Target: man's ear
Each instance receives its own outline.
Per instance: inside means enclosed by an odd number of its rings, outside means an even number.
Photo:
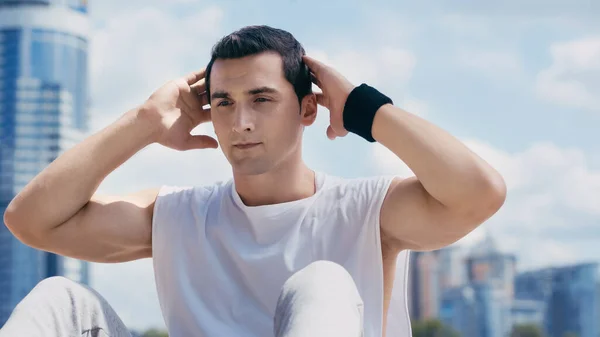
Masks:
[[[316,95],[313,93],[309,93],[302,99],[301,104],[301,112],[300,110],[301,118],[301,123],[305,126],[309,126],[313,124],[316,119],[317,113],[317,104]]]

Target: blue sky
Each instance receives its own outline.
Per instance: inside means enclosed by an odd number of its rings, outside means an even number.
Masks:
[[[392,97],[396,104],[427,119],[453,133],[500,170],[510,187],[507,202],[499,213],[459,243],[467,250],[488,231],[503,251],[517,253],[520,270],[581,261],[598,261],[600,232],[600,37],[600,4],[593,0],[463,1],[308,1],[302,0],[268,1],[127,1],[106,0],[90,2],[93,28],[90,67],[92,74],[92,131],[98,130],[141,102],[165,81],[206,65],[212,45],[222,36],[248,24],[267,24],[290,31],[303,43],[308,53],[334,66],[355,83],[368,82]],[[99,190],[108,193],[125,193],[162,184],[206,184],[230,177],[229,166],[218,149],[180,153],[157,146],[149,146],[109,176]],[[326,138],[327,110],[321,110],[317,123],[305,132],[305,159],[314,168],[347,177],[387,174],[411,175],[410,170],[381,145],[367,143],[353,135],[332,142]],[[135,328],[163,325],[155,292],[151,261],[146,260],[122,264],[93,266],[93,285],[110,301],[127,324]],[[209,125],[199,127],[195,132],[212,132]]]

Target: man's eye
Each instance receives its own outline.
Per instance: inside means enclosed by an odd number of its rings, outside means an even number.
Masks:
[[[269,101],[269,99],[262,97],[257,98],[255,101],[258,102],[265,102]]]
[[[227,101],[222,101],[220,102],[219,102],[217,106],[224,106],[229,105],[229,102]]]

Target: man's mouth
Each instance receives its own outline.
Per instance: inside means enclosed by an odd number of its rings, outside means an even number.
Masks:
[[[261,144],[262,143],[258,142],[256,143],[239,143],[232,145],[236,148],[241,149],[249,149],[257,146]]]

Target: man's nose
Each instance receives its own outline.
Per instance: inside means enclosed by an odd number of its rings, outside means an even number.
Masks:
[[[254,120],[254,116],[252,112],[247,108],[242,106],[238,106],[235,113],[235,119],[233,128],[235,132],[240,133],[249,132],[254,131],[255,127]]]

